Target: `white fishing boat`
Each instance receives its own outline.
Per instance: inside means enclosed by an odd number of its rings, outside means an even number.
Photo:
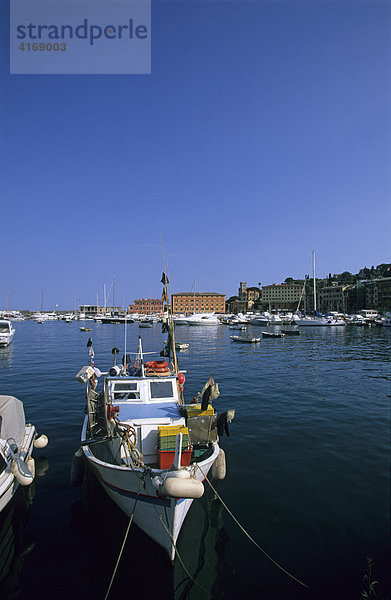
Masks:
[[[13,496],[19,485],[26,486],[32,483],[35,473],[35,464],[32,455],[33,447],[42,448],[47,445],[47,437],[43,435],[38,437],[34,426],[25,422],[25,416],[22,402],[13,396],[0,395],[0,511],[6,506]]]
[[[215,326],[221,324],[219,318],[215,314],[205,313],[197,313],[187,317],[187,324],[193,326]]]
[[[1,319],[3,320],[0,320],[0,346],[7,346],[12,342],[15,332],[15,330],[12,325],[11,321],[5,319]]]
[[[89,341],[91,364],[82,368],[77,375],[78,380],[86,383],[87,411],[81,435],[81,450],[102,486],[117,505],[148,535],[166,550],[172,561],[175,557],[177,540],[184,520],[194,499],[200,498],[204,492],[203,482],[211,469],[214,477],[223,479],[225,475],[225,454],[219,446],[218,424],[226,425],[229,414],[224,412],[219,421],[211,403],[219,394],[218,387],[212,376],[201,391],[198,404],[185,404],[183,393],[186,376],[179,370],[175,349],[174,328],[170,316],[168,322],[164,320],[162,330],[168,333],[164,360],[146,360],[143,350],[140,336],[134,360],[126,352],[126,325],[125,330],[125,351],[121,366],[114,364],[106,374],[96,370],[93,360],[92,342]],[[97,383],[97,377],[103,375],[101,389]],[[118,349],[114,348],[112,353],[116,356]]]

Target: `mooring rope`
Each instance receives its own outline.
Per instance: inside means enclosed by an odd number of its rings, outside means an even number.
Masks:
[[[261,552],[265,557],[269,560],[279,569],[292,579],[305,588],[313,592],[318,593],[309,586],[300,580],[290,573],[273,559],[252,537],[245,529],[240,523],[236,517],[232,513],[208,478],[204,473],[199,464],[197,462],[197,466],[200,470],[205,479],[222,504],[225,509],[238,526],[242,531],[248,538]]]
[[[202,592],[208,596],[208,597],[213,599],[213,595],[212,595],[198,582],[194,579],[184,564],[173,538],[173,536],[169,528],[167,527],[162,518],[162,514],[158,515],[161,522],[169,536],[174,547],[177,556],[180,562],[182,567],[189,578],[196,586],[200,588]],[[156,507],[155,508],[156,511]]]
[[[104,598],[106,600],[109,596],[111,589],[123,552],[127,539],[132,522],[136,506],[138,501],[138,497],[140,493],[143,480],[141,478],[140,481],[139,488],[135,502],[125,534],[124,538],[117,560],[106,594]]]

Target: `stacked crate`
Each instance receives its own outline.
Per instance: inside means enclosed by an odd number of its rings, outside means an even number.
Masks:
[[[215,412],[213,406],[209,404],[205,410],[202,410],[202,405],[200,404],[192,404],[190,405],[186,405],[186,413],[188,418],[209,415],[214,415]]]
[[[209,443],[217,441],[217,418],[213,406],[209,404],[205,410],[202,410],[202,404],[192,404],[190,405],[186,405],[186,420],[192,442],[193,445]]]
[[[190,461],[192,450],[190,443],[188,428],[182,425],[176,426],[158,426],[158,446],[157,450],[158,454],[158,460],[159,468],[170,468],[174,461],[177,435],[182,432],[182,444],[181,465],[186,466],[190,465]]]

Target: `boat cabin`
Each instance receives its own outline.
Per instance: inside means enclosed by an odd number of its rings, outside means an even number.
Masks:
[[[157,463],[158,428],[162,426],[186,426],[186,421],[180,410],[177,377],[171,375],[166,377],[140,376],[107,377],[105,383],[107,389],[109,402],[113,405],[118,420],[129,425],[135,429],[137,438],[137,447],[143,456],[144,463],[153,466]]]

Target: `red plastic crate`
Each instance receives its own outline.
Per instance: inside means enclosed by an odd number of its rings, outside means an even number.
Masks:
[[[166,469],[171,467],[174,461],[175,455],[175,451],[167,450],[163,450],[157,449],[158,455],[158,463],[160,469]],[[192,452],[192,448],[188,449],[182,449],[181,458],[181,466],[189,466]]]

